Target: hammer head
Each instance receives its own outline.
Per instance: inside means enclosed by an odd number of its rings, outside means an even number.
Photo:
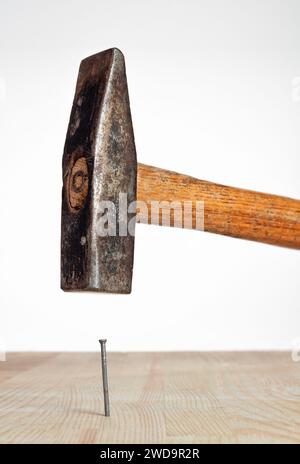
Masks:
[[[137,167],[135,145],[130,110],[124,59],[122,53],[117,49],[113,48],[87,58],[81,62],[64,150],[63,163],[62,213],[61,234],[61,289],[66,290],[90,290],[115,293],[131,293],[134,246],[134,231],[135,213],[123,208],[120,220],[120,193],[126,200],[128,205],[136,200],[136,179]],[[124,223],[130,224],[130,233],[124,231]]]

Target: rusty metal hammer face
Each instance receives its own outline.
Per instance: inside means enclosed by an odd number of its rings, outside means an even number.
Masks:
[[[85,59],[81,63],[65,146],[63,160],[62,221],[61,248],[61,285],[64,290],[92,290],[117,293],[130,293],[133,265],[135,213],[137,208],[137,222],[150,223],[205,230],[209,232],[291,248],[300,249],[300,201],[289,198],[216,184],[158,168],[137,164],[123,55],[116,49],[111,49]],[[202,220],[198,221],[198,203],[204,204]],[[160,204],[157,218],[151,207]],[[188,217],[181,207],[188,202]],[[113,223],[112,230],[101,226]],[[162,221],[166,214],[170,221]],[[126,195],[125,204],[120,198]],[[147,207],[141,210],[141,204]]]
[[[99,221],[107,212],[105,208],[106,202],[111,202],[115,205],[117,218],[119,213],[119,193],[126,193],[129,205],[136,199],[136,186],[137,166],[135,146],[130,110],[124,59],[121,52],[114,48],[102,52],[87,58],[81,62],[64,150],[63,163],[62,216],[61,243],[61,286],[63,290],[90,290],[117,293],[130,293],[131,289],[134,247],[134,228],[135,214],[126,212],[127,217],[122,219],[131,224],[131,233],[120,234],[120,221],[116,221],[115,233],[102,236],[98,232]]]

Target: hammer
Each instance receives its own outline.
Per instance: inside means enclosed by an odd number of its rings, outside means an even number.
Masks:
[[[86,58],[81,62],[63,155],[63,173],[61,239],[61,289],[66,290],[89,290],[114,293],[130,293],[131,289],[134,249],[134,234],[135,222],[155,224],[204,230],[209,232],[296,249],[300,249],[300,201],[284,197],[221,185],[162,169],[137,163],[127,84],[124,58],[120,50],[113,48]],[[188,214],[180,208],[186,203]]]

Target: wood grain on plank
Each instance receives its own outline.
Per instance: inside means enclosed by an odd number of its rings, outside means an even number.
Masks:
[[[245,353],[179,353],[108,353],[108,361],[111,407],[111,418],[104,418],[99,353],[8,353],[7,362],[0,363],[0,443],[196,443],[300,443],[300,415],[299,364],[292,361],[290,353]]]
[[[204,230],[209,232],[281,246],[300,249],[300,201],[284,197],[221,185],[150,166],[138,164],[137,189],[137,195],[138,201],[145,202],[148,208],[138,210],[139,216],[139,222],[148,223],[156,223],[151,213],[156,206],[155,202],[173,202],[170,225],[176,226],[181,223],[186,228],[196,228],[201,212],[201,203],[197,213],[197,202],[204,202]],[[177,213],[180,208],[183,212],[183,202],[192,202],[192,220],[190,225],[178,219]],[[159,209],[159,224],[162,224],[163,214],[166,218],[171,210],[167,203]]]

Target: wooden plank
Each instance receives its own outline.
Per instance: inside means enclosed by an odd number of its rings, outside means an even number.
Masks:
[[[7,362],[0,362],[0,443],[256,443],[300,443],[300,365],[292,361],[290,353],[281,352],[259,353],[189,353],[108,353],[111,408],[111,418],[104,418],[101,383],[100,353],[12,353],[7,355]]]

